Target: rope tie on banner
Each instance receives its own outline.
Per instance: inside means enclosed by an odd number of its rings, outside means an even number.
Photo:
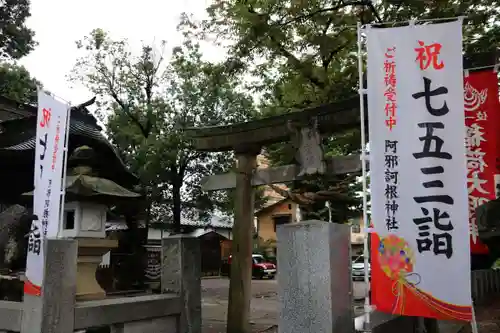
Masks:
[[[500,63],[499,65],[498,63],[494,65],[494,70],[493,68],[494,73],[498,73],[500,65]]]
[[[408,292],[412,294],[422,301],[429,309],[434,311],[446,318],[457,320],[468,321],[472,318],[473,308],[461,307],[454,308],[448,304],[443,303],[436,300],[430,295],[420,290],[417,286],[418,283],[413,283],[407,280],[406,276],[402,276],[392,283],[392,292],[396,299],[393,305],[392,312],[393,314],[404,315],[406,300]],[[408,278],[411,274],[407,274]]]
[[[400,307],[399,315],[404,313],[405,299],[404,287],[408,286],[412,286],[412,287],[416,286],[420,283],[421,279],[420,275],[416,273],[410,273],[405,276],[401,275],[393,282],[392,288],[392,292],[396,299],[393,305],[392,309],[392,313],[396,314],[398,306]],[[418,279],[418,281],[414,283],[408,282],[407,278],[415,275]]]

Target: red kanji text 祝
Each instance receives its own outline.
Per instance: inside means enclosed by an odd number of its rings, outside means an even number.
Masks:
[[[45,126],[49,127],[49,124],[51,116],[51,109],[49,108],[50,109],[43,108],[42,111],[42,115],[43,117],[41,121],[40,120],[40,125],[41,127],[45,127]]]
[[[417,55],[416,60],[419,64],[420,69],[424,70],[428,69],[432,64],[432,69],[439,70],[444,68],[444,63],[439,58],[440,53],[442,46],[440,43],[434,43],[427,46],[424,41],[419,40],[418,43],[420,47],[415,48]]]

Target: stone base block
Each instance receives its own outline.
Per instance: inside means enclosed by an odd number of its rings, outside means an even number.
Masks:
[[[350,226],[318,221],[306,221],[298,223],[278,226],[277,231],[278,244],[277,255],[279,272],[278,277],[278,292],[281,303],[281,309],[278,326],[280,333],[352,333],[354,329],[354,322],[352,304],[352,285],[350,269]]]
[[[76,288],[76,300],[81,301],[96,300],[105,298],[106,294],[99,284],[96,279],[96,272],[103,255],[107,253],[109,250],[118,246],[118,240],[96,239],[88,238],[90,239],[78,239],[77,277]]]

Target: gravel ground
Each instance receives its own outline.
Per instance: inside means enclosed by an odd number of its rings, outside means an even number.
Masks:
[[[479,305],[475,305],[475,312],[478,330],[478,333],[500,333],[500,297],[497,295]],[[472,325],[466,325],[457,333],[472,333]]]
[[[500,333],[500,298],[497,294],[497,296],[493,298],[481,305],[476,306],[476,319],[479,333]],[[467,326],[459,333],[468,333],[472,332],[471,326]]]
[[[251,316],[250,321],[252,329],[252,333],[273,333],[277,332],[277,321],[279,309],[279,303],[277,295],[277,284],[276,280],[252,280]],[[229,282],[227,278],[211,278],[202,280],[202,306],[203,326],[202,333],[225,333],[227,312]],[[354,287],[354,297],[364,294],[364,284],[361,282],[355,282]],[[356,315],[362,314],[362,303],[357,303],[354,308]]]

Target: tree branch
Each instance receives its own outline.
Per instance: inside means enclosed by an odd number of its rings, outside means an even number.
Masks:
[[[373,14],[379,23],[383,22],[374,5],[372,2],[373,1],[368,1],[368,4],[367,4],[371,10]],[[401,1],[400,5],[404,2],[402,1]]]
[[[328,67],[334,56],[335,55],[344,49],[350,42],[345,42],[340,46],[334,49],[329,53],[327,57],[322,57],[322,61],[323,67],[326,71]],[[340,36],[340,34],[341,34],[347,30],[347,28],[343,28],[339,33],[337,33],[336,37]]]
[[[281,55],[287,58],[288,62],[298,70],[301,71],[304,76],[310,81],[317,86],[322,89],[326,88],[325,83],[321,81],[316,77],[314,76],[311,68],[308,68],[290,52],[286,50],[284,46],[271,35],[270,34],[269,38],[275,45]]]
[[[115,90],[110,90],[110,95],[121,108],[124,113],[129,117],[132,122],[136,124],[146,140],[148,138],[150,133],[147,130],[141,123],[137,117],[130,112],[129,106],[124,103],[118,96]]]
[[[141,123],[138,118],[131,113],[128,105],[123,102],[119,97],[115,89],[114,81],[115,75],[114,77],[114,72],[115,68],[113,68],[113,78],[111,78],[107,75],[105,70],[102,69],[98,70],[103,77],[104,80],[110,95],[113,99],[121,108],[124,113],[130,118],[132,122],[136,124],[145,138],[148,138],[149,134]]]
[[[285,57],[291,65],[301,72],[309,81],[321,89],[326,89],[326,84],[313,74],[312,68],[306,66],[290,52],[271,34],[267,34],[269,38],[281,55]],[[325,12],[338,10],[348,6],[363,5],[367,5],[371,2],[368,0],[364,0],[360,1],[342,2],[339,5],[332,7],[321,9],[309,14],[298,16],[283,23],[275,24],[270,24],[260,18],[264,17],[269,17],[269,15],[263,15],[256,12],[251,5],[246,7],[250,14],[257,15],[260,19],[259,22],[266,26],[266,30],[270,30],[275,26],[281,26],[289,24],[293,22],[309,18],[321,13]],[[329,54],[327,58],[323,58],[323,67],[327,68],[334,55],[341,51],[348,43],[344,43],[341,47],[335,49]],[[324,31],[328,31],[328,24]]]
[[[370,6],[372,1],[368,0],[362,0],[360,1],[356,1],[344,2],[342,1],[339,5],[331,7],[320,9],[311,13],[297,16],[287,21],[283,22],[276,23],[277,26],[280,26],[287,25],[294,22],[310,18],[318,14],[319,14],[332,11],[336,11],[343,8],[351,6],[366,6],[364,5]]]
[[[268,37],[278,50],[280,54],[286,58],[290,64],[294,66],[297,70],[301,71],[304,76],[317,86],[323,89],[326,87],[325,83],[321,81],[316,77],[312,74],[312,69],[307,67],[281,44],[275,37],[268,33]],[[255,11],[251,5],[247,6],[248,13],[258,16],[262,25],[265,25],[268,31],[272,29],[272,25],[271,25],[266,21],[262,20],[262,17],[269,17],[269,15],[263,15],[259,14]]]

